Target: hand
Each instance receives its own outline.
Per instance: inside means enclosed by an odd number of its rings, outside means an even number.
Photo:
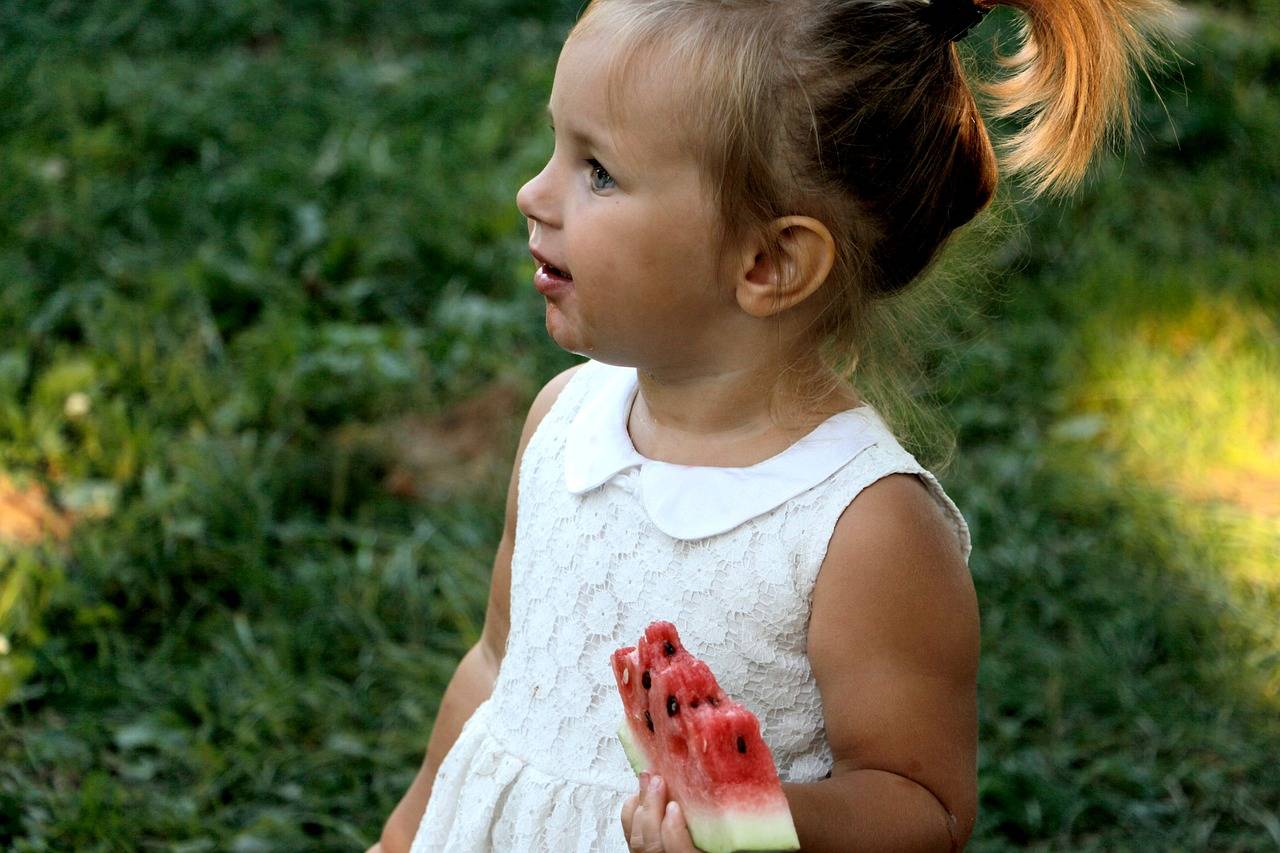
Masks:
[[[665,782],[659,776],[651,776],[648,772],[640,774],[640,791],[624,803],[621,815],[623,828],[631,853],[700,853],[699,849],[694,846],[685,823],[683,812],[674,800],[668,800]]]

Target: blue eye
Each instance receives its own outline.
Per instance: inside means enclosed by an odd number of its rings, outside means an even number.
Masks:
[[[606,169],[596,159],[590,159],[586,162],[591,166],[591,182],[592,188],[598,191],[609,189],[615,186],[615,181]]]

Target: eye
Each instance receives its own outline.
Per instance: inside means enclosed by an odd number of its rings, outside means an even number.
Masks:
[[[596,159],[591,159],[587,161],[591,168],[591,182],[592,188],[598,191],[606,190],[615,186],[615,181],[606,169]]]

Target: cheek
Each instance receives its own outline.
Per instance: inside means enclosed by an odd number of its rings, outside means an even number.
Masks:
[[[682,218],[669,223],[665,231],[671,237],[649,247],[647,261],[662,272],[672,300],[689,306],[702,305],[720,289],[721,282],[717,267],[715,245],[712,236],[701,227],[701,223]]]
[[[672,239],[666,249],[671,259],[692,273],[706,278],[715,265],[717,216],[711,210],[710,203],[699,194],[691,191],[669,198],[656,214],[662,231],[670,235]]]
[[[713,248],[709,226],[701,212],[691,210],[677,198],[666,203],[651,205],[646,215],[626,224],[622,233],[634,234],[634,239],[628,241],[631,245],[633,255],[647,265],[681,273],[687,276],[704,276],[709,267]]]
[[[580,271],[585,281],[579,295],[583,309],[602,321],[626,309],[633,315],[636,310],[678,319],[696,310],[704,309],[719,289],[714,240],[714,221],[692,198],[670,195],[640,205],[621,204],[591,211],[591,221],[579,220],[584,227],[577,231],[571,249],[575,271]]]

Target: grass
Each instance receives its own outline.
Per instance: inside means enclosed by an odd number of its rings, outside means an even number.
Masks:
[[[486,0],[448,12],[427,4],[158,4],[139,1],[16,5],[0,23],[0,477],[9,498],[0,543],[0,846],[17,850],[354,850],[369,842],[416,770],[440,695],[460,653],[477,637],[518,417],[539,382],[572,361],[544,339],[513,192],[548,153],[541,108],[572,5]],[[1141,147],[1108,162],[1071,202],[1008,206],[955,247],[939,279],[951,303],[925,338],[930,392],[956,430],[959,453],[943,480],[971,522],[984,629],[978,850],[1263,850],[1280,848],[1280,565],[1280,287],[1275,246],[1280,235],[1280,33],[1267,2],[1209,12],[1180,51],[1185,61],[1159,79],[1166,105],[1144,99]],[[413,456],[413,444],[452,451]]]

